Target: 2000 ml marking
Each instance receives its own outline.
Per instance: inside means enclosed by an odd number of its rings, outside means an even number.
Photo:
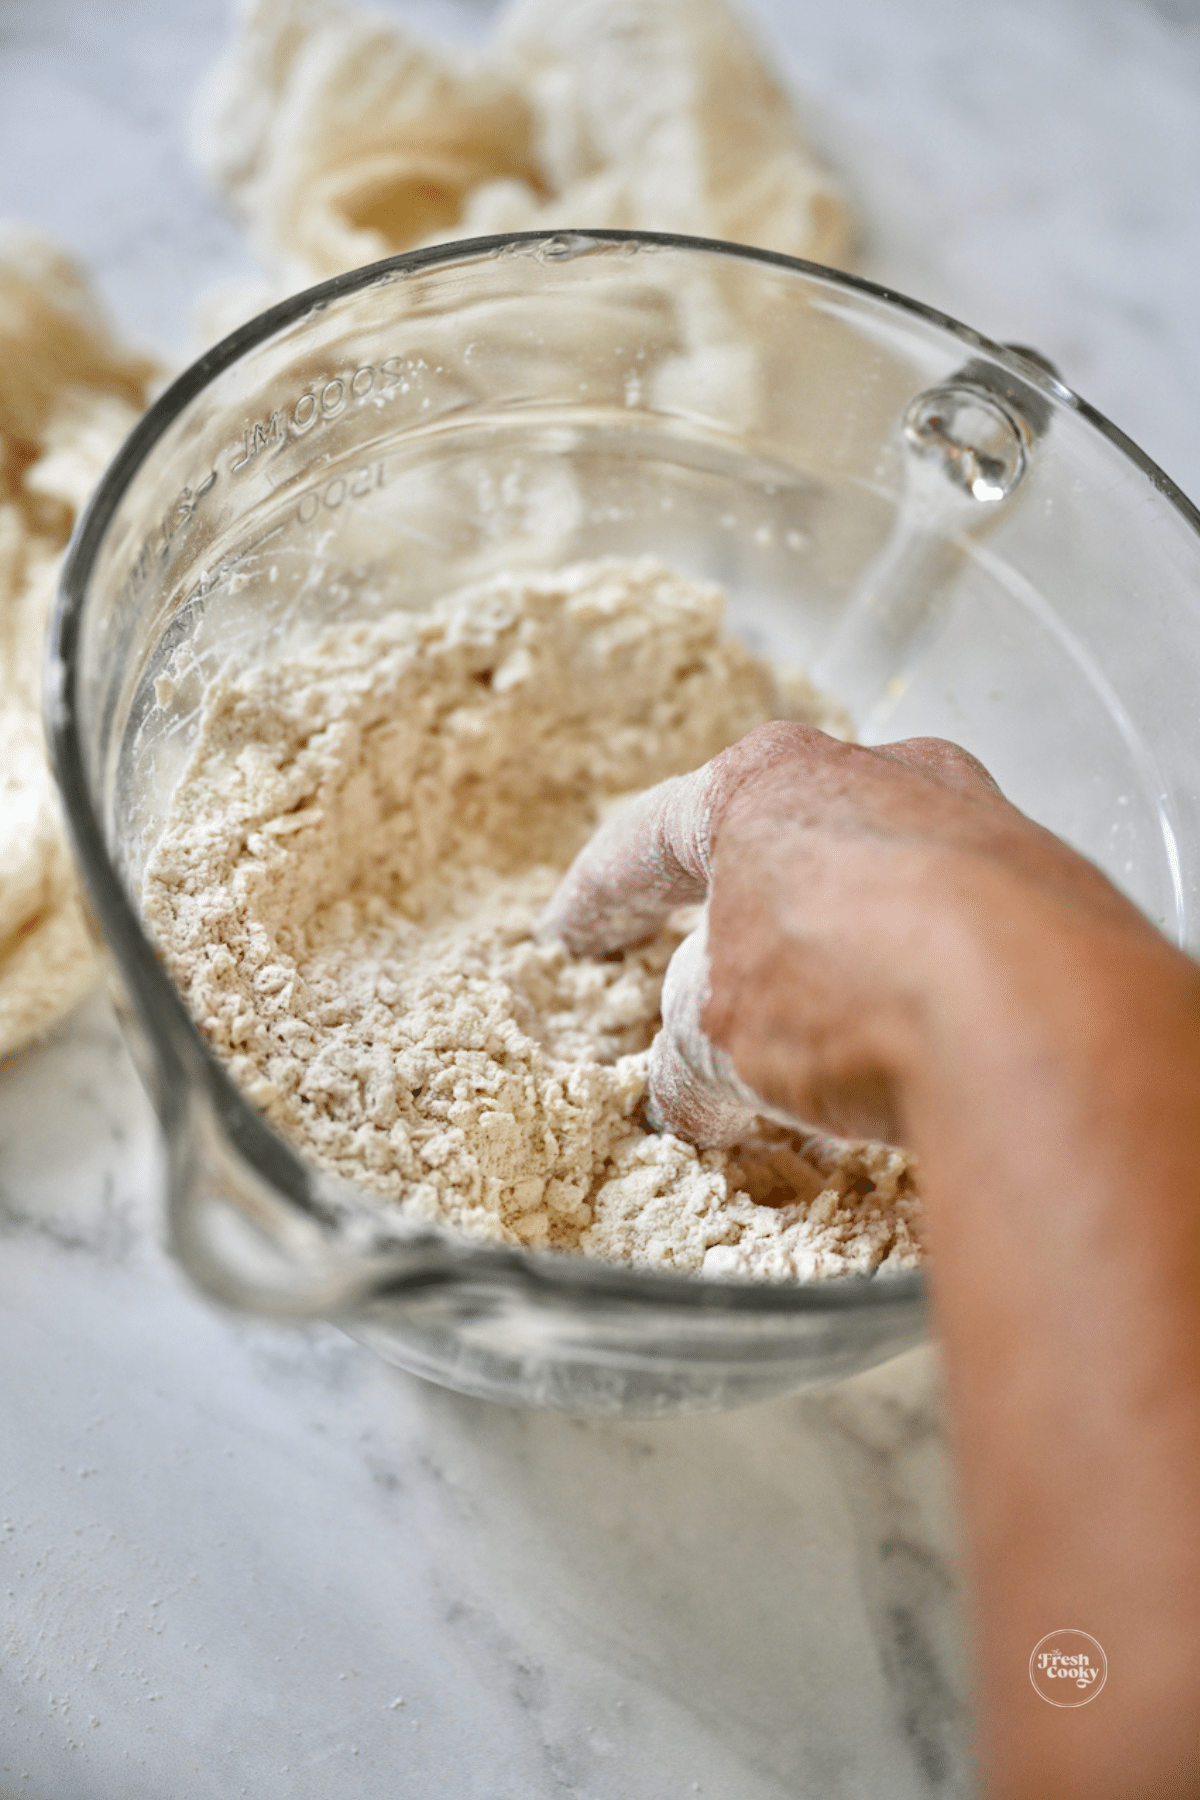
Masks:
[[[373,394],[386,402],[410,392],[413,380],[430,367],[423,358],[407,359],[395,355],[377,365],[362,365],[347,376],[337,376],[302,393],[289,409],[277,409],[267,418],[246,426],[241,442],[230,448],[228,470],[240,475],[269,448],[280,451],[290,440],[306,435],[315,425],[337,418],[351,402],[364,402]],[[190,524],[219,478],[215,467],[193,486],[185,486],[158,526],[144,538],[124,577],[119,597],[122,604],[135,600],[153,573],[161,574],[170,556],[174,538]],[[384,486],[383,464],[375,464],[372,471],[355,471],[340,491],[337,479],[327,484],[323,493],[313,490],[300,497],[301,521],[308,524],[322,504],[332,509],[346,497],[361,498],[373,486]],[[443,373],[440,365],[432,372]]]
[[[242,473],[269,447],[279,452],[288,442],[306,435],[314,428],[340,416],[352,402],[362,403],[373,395],[387,402],[410,391],[412,379],[428,368],[423,359],[407,359],[393,355],[379,365],[362,365],[347,376],[336,376],[318,386],[305,389],[290,407],[276,408],[269,417],[246,426],[241,443],[231,447],[229,466],[231,473]]]

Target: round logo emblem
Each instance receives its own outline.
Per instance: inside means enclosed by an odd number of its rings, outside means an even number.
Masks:
[[[1104,1685],[1107,1674],[1107,1663],[1104,1651],[1096,1639],[1081,1630],[1067,1628],[1051,1632],[1035,1646],[1030,1659],[1029,1670],[1031,1682],[1038,1694],[1050,1704],[1061,1707],[1079,1707],[1094,1699]]]

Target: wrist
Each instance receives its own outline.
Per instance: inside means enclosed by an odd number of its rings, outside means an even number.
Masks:
[[[1022,1118],[1052,1114],[1112,1155],[1125,1137],[1141,1146],[1148,1133],[1177,1123],[1191,1137],[1200,1075],[1200,966],[1164,940],[1144,918],[1116,895],[1117,905],[1090,912],[1078,906],[1074,894],[1033,893],[1002,868],[973,875],[970,899],[943,889],[941,915],[926,940],[926,956],[938,966],[921,974],[922,1003],[911,1010],[914,1026],[903,1065],[894,1072],[905,1122],[917,1152],[928,1156],[937,1138],[1003,1119],[1019,1145]]]

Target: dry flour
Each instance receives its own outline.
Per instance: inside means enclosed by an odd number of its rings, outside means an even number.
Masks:
[[[704,1151],[647,1130],[639,1118],[664,969],[688,921],[609,961],[592,961],[535,940],[536,920],[567,864],[617,797],[698,765],[769,716],[836,722],[809,683],[782,674],[721,631],[722,595],[647,560],[581,565],[549,575],[503,575],[417,613],[325,629],[304,655],[270,666],[230,667],[209,687],[197,743],[144,881],[144,911],[173,977],[205,1033],[247,1094],[309,1160],[421,1218],[486,1241],[554,1248],[709,1274],[805,1279],[917,1262],[919,1206],[904,1156],[881,1146],[845,1147],[771,1131],[732,1151]]]

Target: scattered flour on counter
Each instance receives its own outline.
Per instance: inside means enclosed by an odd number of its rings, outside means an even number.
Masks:
[[[536,921],[565,867],[616,798],[698,765],[767,717],[789,716],[839,729],[840,719],[803,678],[782,673],[721,631],[722,595],[647,560],[582,564],[553,574],[503,575],[417,612],[325,628],[305,654],[273,665],[231,666],[209,687],[197,742],[144,880],[144,913],[174,979],[211,1044],[251,1100],[306,1158],[417,1217],[489,1242],[579,1250],[588,1255],[716,1275],[803,1280],[917,1263],[920,1208],[907,1159],[889,1148],[800,1141],[766,1127],[755,1144],[702,1153],[639,1122],[664,968],[689,923],[685,918],[614,960],[592,961],[535,940]]]

